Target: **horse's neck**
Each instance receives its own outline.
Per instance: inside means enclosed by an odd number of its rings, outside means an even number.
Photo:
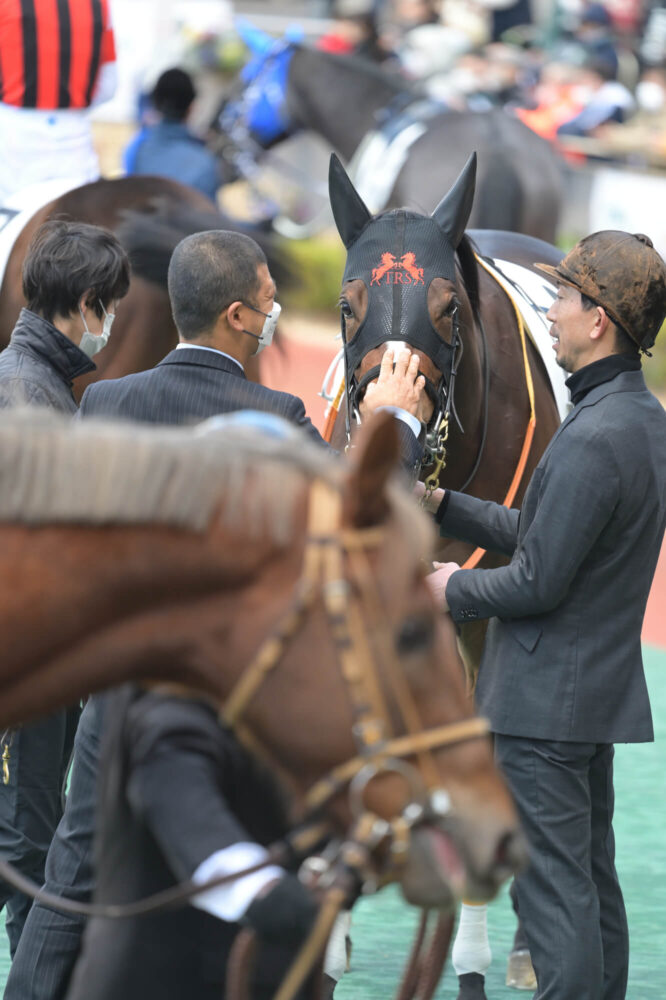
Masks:
[[[22,537],[29,529],[9,524],[2,529],[5,538],[3,568],[12,597],[0,619],[0,645],[4,651],[0,671],[3,695],[0,711],[0,728],[75,702],[80,696],[131,680],[179,681],[220,696],[220,682],[233,684],[232,660],[242,666],[244,636],[238,625],[238,604],[262,563],[258,546],[241,544],[229,531],[223,544],[212,544],[210,536],[158,527],[89,529],[61,525],[30,530],[31,563],[26,570]],[[220,669],[218,643],[224,649],[229,677]]]
[[[387,75],[370,64],[366,66],[359,59],[336,57],[309,48],[299,48],[294,55],[289,78],[288,99],[290,112],[300,126],[318,133],[346,159],[350,159],[367,132],[375,126],[375,112],[387,106],[401,91],[400,86]]]
[[[449,472],[444,474],[443,479],[455,488],[459,487],[467,478],[475,462],[482,438],[485,400],[483,336],[478,321],[478,315],[473,309],[460,273],[458,273],[458,291],[461,317],[460,328],[461,351],[454,389],[454,402],[455,414],[451,417],[448,456]]]

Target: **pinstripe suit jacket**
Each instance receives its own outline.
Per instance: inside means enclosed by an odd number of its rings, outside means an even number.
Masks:
[[[291,394],[274,390],[247,380],[241,366],[218,351],[181,348],[171,352],[153,369],[126,376],[116,380],[103,380],[90,385],[82,397],[79,416],[100,416],[163,424],[192,424],[216,415],[244,409],[253,409],[273,413],[297,425],[316,443],[329,447],[307,416],[301,399]],[[398,422],[403,467],[411,474],[417,468],[422,456],[422,447],[410,428],[402,420]]]

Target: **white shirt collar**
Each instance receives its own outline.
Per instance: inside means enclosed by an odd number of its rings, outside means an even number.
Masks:
[[[240,367],[241,371],[244,371],[243,365],[235,358],[224,352],[216,348],[210,347],[203,345],[185,342],[181,342],[176,345],[176,350],[183,348],[208,351],[212,351],[232,361]]]

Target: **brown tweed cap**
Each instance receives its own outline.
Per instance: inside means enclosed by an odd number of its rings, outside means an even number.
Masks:
[[[535,264],[537,268],[559,282],[571,285],[603,307],[614,322],[623,328],[642,350],[648,350],[653,344],[666,315],[666,265],[648,237],[642,234],[632,234],[621,231],[608,230],[594,233],[581,240],[556,267],[544,264]]]

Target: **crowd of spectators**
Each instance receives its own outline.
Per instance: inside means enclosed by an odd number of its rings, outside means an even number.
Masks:
[[[455,109],[483,110],[497,106],[508,107],[532,128],[558,145],[567,154],[609,157],[626,156],[655,165],[666,165],[666,6],[654,0],[637,0],[633,5],[585,0],[557,0],[555,4],[541,5],[523,0],[475,0],[474,4],[455,0],[332,0],[327,7],[334,26],[318,41],[322,48],[371,58],[420,85],[429,96]]]

